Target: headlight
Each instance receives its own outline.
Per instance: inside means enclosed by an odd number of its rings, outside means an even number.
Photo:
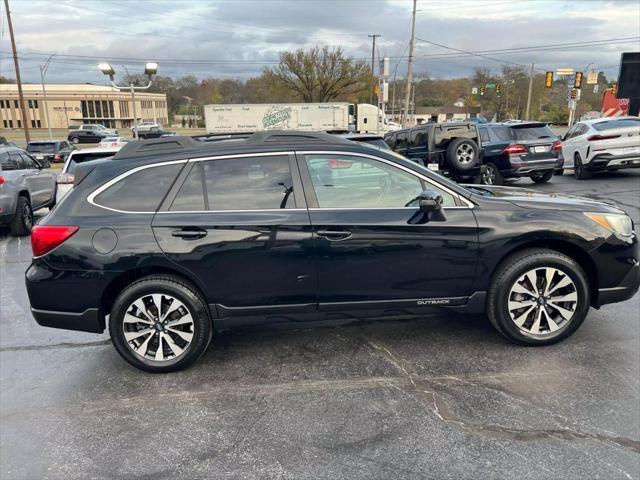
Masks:
[[[626,238],[633,236],[633,226],[631,218],[625,214],[606,214],[585,212],[585,216],[586,216],[605,229],[621,237]]]

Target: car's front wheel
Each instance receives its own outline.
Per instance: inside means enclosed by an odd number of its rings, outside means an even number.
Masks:
[[[576,152],[574,156],[574,175],[576,179],[581,180],[588,179],[592,177],[591,172],[586,169],[583,164],[580,154]]]
[[[114,303],[111,312],[109,328],[112,341],[116,349],[125,360],[137,368],[147,371],[157,373],[171,372],[183,369],[191,365],[206,351],[212,335],[212,328],[206,305],[194,287],[181,278],[168,275],[153,275],[141,279],[133,283],[123,290]]]
[[[71,142],[74,144],[79,144],[80,142],[79,137],[72,137]]]
[[[578,263],[569,257],[556,251],[543,249],[523,251],[508,258],[499,268],[492,280],[487,299],[487,314],[494,327],[508,339],[517,343],[529,345],[545,345],[555,343],[573,334],[583,322],[590,307],[590,295],[585,273]]]

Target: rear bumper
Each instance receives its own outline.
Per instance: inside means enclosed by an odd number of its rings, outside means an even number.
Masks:
[[[634,265],[622,280],[618,286],[610,288],[602,288],[598,290],[598,298],[596,308],[606,304],[620,302],[633,297],[640,287],[640,262],[636,261]]]
[[[516,177],[533,175],[536,174],[543,174],[547,172],[561,170],[564,165],[564,158],[559,158],[557,159],[552,159],[536,160],[519,162],[512,160],[510,163],[512,167],[505,172],[502,172],[504,176],[512,176]]]
[[[600,153],[602,154],[597,154],[592,157],[589,163],[585,164],[584,167],[588,170],[600,171],[605,170],[615,170],[625,168],[640,168],[640,158],[637,154],[623,155],[615,155],[608,153]]]
[[[93,333],[102,333],[105,328],[105,324],[104,319],[97,308],[90,308],[80,313],[42,310],[31,308],[32,315],[39,325],[47,327],[88,332]]]

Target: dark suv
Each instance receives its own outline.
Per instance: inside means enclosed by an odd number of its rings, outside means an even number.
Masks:
[[[411,128],[388,133],[384,138],[391,149],[411,160],[432,170],[459,181],[466,179],[479,180],[481,172],[481,154],[479,133],[476,123],[468,122],[457,122],[440,124],[430,123]]]
[[[515,178],[528,177],[535,183],[546,183],[556,174],[562,174],[564,162],[560,138],[545,123],[533,122],[518,122],[516,123],[496,123],[479,125],[485,169],[481,178],[483,184],[494,185],[502,185],[505,178]]]
[[[504,187],[463,187],[395,154],[327,134],[264,132],[246,138],[211,142],[175,137],[129,143],[111,159],[80,163],[75,173],[75,186],[32,232],[33,260],[25,275],[33,316],[43,326],[102,333],[109,315],[108,327],[115,348],[130,363],[149,372],[171,371],[186,367],[204,353],[215,332],[249,324],[414,315],[436,308],[465,312],[486,312],[493,325],[506,337],[521,344],[544,345],[566,338],[580,326],[590,308],[632,297],[640,282],[638,242],[630,218],[620,209],[602,202]]]

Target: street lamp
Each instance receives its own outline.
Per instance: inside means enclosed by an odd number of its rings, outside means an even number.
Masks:
[[[99,63],[98,67],[104,75],[109,76],[109,78],[113,87],[120,90],[130,90],[132,98],[133,114],[133,124],[134,122],[133,130],[134,138],[138,139],[137,120],[137,113],[135,97],[135,90],[146,90],[152,86],[152,76],[157,73],[158,65],[156,62],[146,62],[144,73],[148,78],[148,83],[144,86],[136,86],[132,81],[129,85],[121,86],[117,85],[114,81],[115,71],[109,63]]]

